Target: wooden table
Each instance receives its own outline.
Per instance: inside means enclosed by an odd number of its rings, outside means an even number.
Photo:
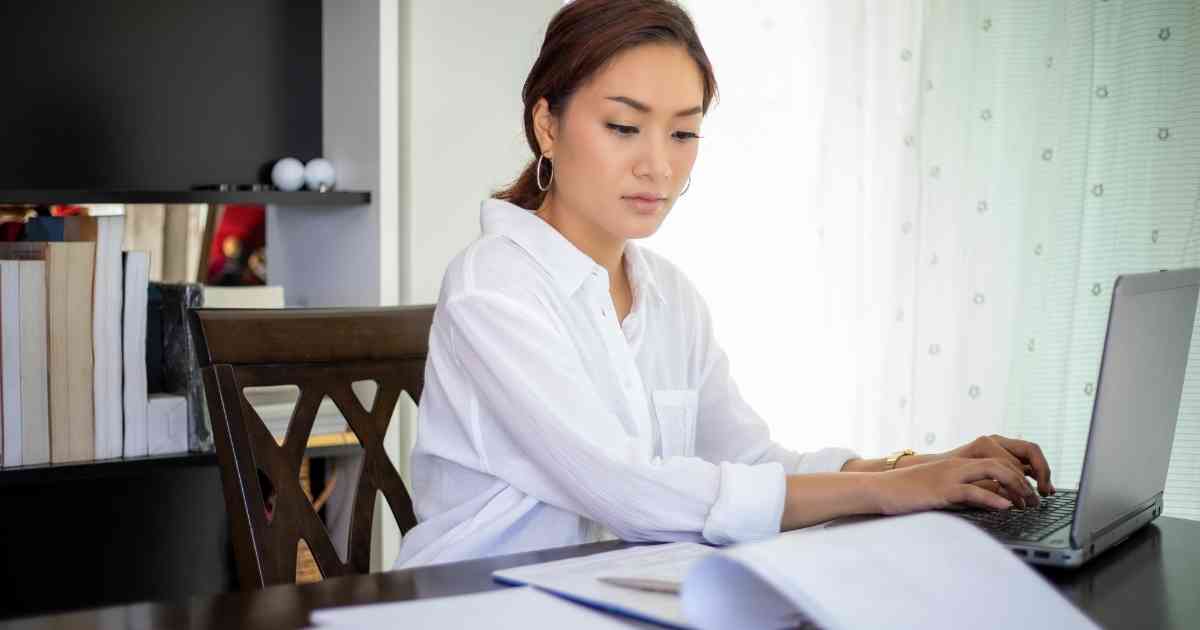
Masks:
[[[285,585],[254,592],[201,597],[178,603],[145,603],[23,619],[0,624],[3,629],[199,628],[297,628],[307,624],[309,610],[323,607],[435,597],[506,588],[493,582],[489,574],[496,569],[583,555],[626,547],[628,543],[612,541],[362,576],[345,577],[302,586]],[[1088,615],[1104,628],[1200,628],[1200,522],[1163,517],[1079,570],[1039,569],[1043,574]]]

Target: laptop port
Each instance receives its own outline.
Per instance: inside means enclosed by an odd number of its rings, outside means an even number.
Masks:
[[[1051,554],[1047,551],[1035,551],[1034,553],[1035,557],[1042,559],[1049,559]]]
[[[1024,557],[1027,556],[1027,551],[1023,549],[1013,549],[1013,550],[1016,555]]]

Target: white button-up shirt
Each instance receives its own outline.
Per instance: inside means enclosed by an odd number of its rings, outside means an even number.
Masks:
[[[707,306],[688,279],[667,260],[629,241],[623,260],[634,298],[629,316],[617,321],[607,271],[531,211],[491,198],[481,205],[482,236],[454,259],[446,270],[432,326],[410,479],[418,525],[403,537],[396,568],[595,541],[612,535],[635,541],[692,541],[725,544],[764,538],[779,531],[785,496],[785,474],[836,471],[855,454],[842,448],[798,454],[771,441],[766,424],[741,397],[730,375],[727,357],[715,340]]]

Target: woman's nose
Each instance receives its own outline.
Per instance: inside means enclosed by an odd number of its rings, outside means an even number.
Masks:
[[[656,179],[669,180],[672,174],[669,152],[665,141],[651,139],[646,144],[645,151],[639,162],[639,167],[635,173],[640,176],[650,176]]]

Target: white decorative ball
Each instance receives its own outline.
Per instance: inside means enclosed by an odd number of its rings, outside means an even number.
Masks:
[[[323,190],[328,190],[334,187],[336,177],[334,168],[332,164],[329,160],[322,158],[315,158],[307,163],[304,170],[304,178],[306,187],[310,190],[318,191]]]
[[[295,191],[300,190],[304,183],[304,176],[305,170],[303,164],[295,158],[287,157],[276,162],[271,171],[271,178],[273,183],[279,190],[286,191]]]

